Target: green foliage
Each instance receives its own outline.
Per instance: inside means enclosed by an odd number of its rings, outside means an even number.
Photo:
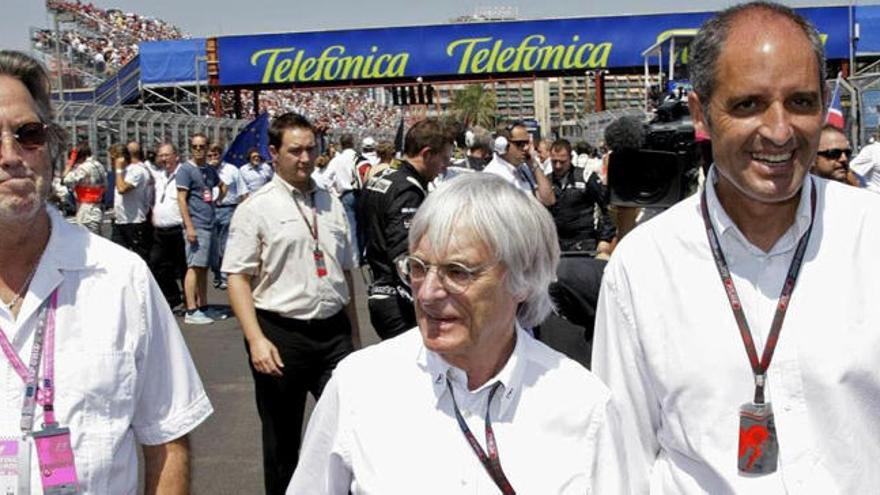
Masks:
[[[470,84],[463,89],[456,92],[453,97],[451,108],[457,119],[468,127],[476,125],[482,126],[488,128],[494,128],[496,108],[496,96],[493,90],[488,90],[481,84]]]

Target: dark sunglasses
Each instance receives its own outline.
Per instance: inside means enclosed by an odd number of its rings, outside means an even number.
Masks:
[[[190,146],[192,149],[197,150],[206,149],[207,147],[207,145],[199,144],[194,144]]]
[[[46,144],[48,137],[48,126],[41,122],[31,122],[23,124],[16,129],[12,134],[18,144],[23,147],[28,148],[35,148]]]
[[[528,140],[511,140],[510,143],[517,146],[517,147],[522,148],[526,147],[528,145],[530,141]]]
[[[821,156],[827,159],[834,160],[840,159],[841,155],[845,154],[848,158],[852,156],[852,149],[844,149],[834,148],[832,149],[817,151],[817,155]]]

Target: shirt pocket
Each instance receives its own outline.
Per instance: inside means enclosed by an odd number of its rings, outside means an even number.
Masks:
[[[78,475],[81,480],[88,480],[93,484],[89,488],[89,492],[100,493],[106,488],[114,454],[128,432],[134,411],[135,361],[133,354],[127,351],[99,351],[78,349],[58,351],[56,361],[56,377],[55,408],[60,425],[70,428]]]

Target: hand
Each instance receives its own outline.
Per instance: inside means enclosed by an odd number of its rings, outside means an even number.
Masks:
[[[258,372],[278,377],[283,376],[282,369],[284,366],[277,349],[272,342],[264,337],[248,342],[251,358],[251,362],[253,366]]]
[[[197,244],[198,239],[197,236],[196,230],[192,227],[188,227],[187,229],[186,227],[186,235],[187,241],[191,244]]]

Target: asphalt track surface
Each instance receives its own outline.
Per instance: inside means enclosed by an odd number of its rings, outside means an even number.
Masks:
[[[185,325],[181,316],[177,318],[180,327],[214,408],[214,414],[191,433],[192,494],[263,494],[260,422],[256,410],[251,373],[248,367],[243,339],[237,320],[231,317],[208,325]],[[363,345],[370,345],[380,341],[369,323],[366,301],[366,288],[362,277],[355,275],[356,301]],[[227,293],[210,287],[208,297],[210,304],[228,308]],[[315,402],[310,398],[307,405],[307,416]]]

